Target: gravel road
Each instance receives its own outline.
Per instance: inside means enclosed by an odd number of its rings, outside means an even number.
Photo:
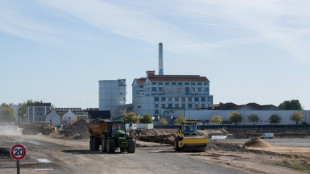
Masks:
[[[0,136],[0,147],[9,147],[13,144],[19,142],[27,147],[28,154],[26,159],[21,161],[21,173],[65,173],[69,174],[74,173],[126,173],[128,174],[133,173],[185,173],[203,173],[214,174],[218,173],[225,174],[225,173],[234,174],[244,173],[244,172],[199,160],[194,159],[182,154],[174,152],[171,146],[153,147],[138,147],[135,154],[120,153],[118,152],[114,154],[95,152],[90,152],[88,149],[88,140],[67,140],[38,135],[36,136],[16,136],[12,137],[4,136]],[[0,173],[16,173],[15,165],[15,161],[8,158],[6,159],[0,157]]]

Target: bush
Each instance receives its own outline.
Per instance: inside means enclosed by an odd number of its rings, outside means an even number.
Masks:
[[[256,115],[254,114],[252,114],[247,117],[247,118],[249,122],[256,123],[259,121],[259,117]]]
[[[183,116],[179,116],[178,118],[174,120],[175,122],[175,124],[180,125],[185,121],[186,121],[186,118]]]
[[[281,119],[279,116],[280,115],[274,114],[272,114],[269,119],[269,122],[273,124],[279,123]]]
[[[124,122],[131,123],[138,123],[139,121],[138,115],[137,117],[136,114],[134,112],[130,112],[128,113],[127,113],[123,119]]]
[[[297,126],[298,124],[298,122],[304,120],[304,116],[299,112],[295,112],[290,116],[290,120],[297,122],[296,123]]]
[[[228,121],[236,124],[240,123],[242,121],[242,117],[240,113],[238,112],[232,112],[232,114],[228,117]]]
[[[222,123],[222,119],[220,115],[216,115],[212,117],[209,121],[210,123],[214,123],[219,125],[220,124]]]
[[[152,116],[149,114],[144,114],[142,118],[140,119],[140,123],[147,123],[145,124],[153,123]]]
[[[160,124],[167,124],[168,122],[167,123],[166,118],[160,118],[159,121]]]

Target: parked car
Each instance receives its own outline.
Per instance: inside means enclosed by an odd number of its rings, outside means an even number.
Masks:
[[[264,133],[259,137],[263,139],[265,138],[269,138],[270,139],[274,138],[274,133]]]

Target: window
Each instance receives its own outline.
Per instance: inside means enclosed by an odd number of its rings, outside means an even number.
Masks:
[[[203,98],[202,96],[201,101],[204,102],[205,100],[204,96]]]
[[[159,87],[159,91],[162,91],[163,88],[161,87]]]
[[[198,83],[198,85],[201,85],[201,83]]]
[[[172,101],[172,97],[168,97],[168,101]]]
[[[156,85],[156,82],[152,82],[152,85]]]
[[[159,101],[159,97],[155,97],[155,101]]]
[[[199,109],[199,105],[197,104],[195,104],[195,109]]]
[[[198,86],[198,92],[201,92],[202,91],[200,86],[199,88]]]
[[[189,85],[188,81],[187,83],[186,81],[185,85]]]
[[[195,87],[192,87],[192,92],[195,92]]]
[[[188,108],[192,108],[192,104],[188,104]]]
[[[185,101],[185,97],[182,97],[182,101],[184,102]]]
[[[162,104],[162,108],[166,108],[166,104]]]
[[[155,110],[155,114],[159,114],[159,110]]]
[[[191,85],[195,85],[195,83],[191,83]]]
[[[178,86],[179,84],[181,87],[182,83],[183,82],[178,82]]]
[[[188,97],[188,101],[192,101],[192,97]]]
[[[199,100],[199,98],[197,97],[195,97],[195,102],[198,102]]]
[[[179,108],[179,104],[177,102],[175,105],[175,108]]]
[[[158,108],[159,106],[159,104],[155,104],[155,108]]]
[[[139,85],[139,88],[143,88],[143,85]]]
[[[172,108],[172,104],[168,104],[168,108]]]
[[[179,101],[179,97],[175,97],[175,101]]]
[[[165,82],[165,85],[169,85],[169,82]]]
[[[167,99],[165,97],[161,97],[161,101],[165,101]]]
[[[161,82],[159,82],[159,85],[163,85],[163,83]]]
[[[185,104],[182,104],[182,108],[185,109]]]
[[[152,87],[152,91],[156,91],[156,87]]]
[[[203,104],[205,103],[201,104],[201,108],[205,108],[205,104]]]
[[[172,85],[176,85],[176,82],[172,82]]]
[[[141,108],[141,106],[137,106],[137,108]]]

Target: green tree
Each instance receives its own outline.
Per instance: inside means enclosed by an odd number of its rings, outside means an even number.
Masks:
[[[280,119],[279,115],[275,114],[272,114],[269,118],[269,122],[273,124],[276,124],[280,122],[281,121],[281,117]]]
[[[131,123],[138,123],[139,121],[139,117],[135,115],[137,114],[133,112],[128,112],[130,113],[127,113],[123,119],[124,122]]]
[[[26,110],[27,104],[35,103],[38,101],[33,102],[31,98],[30,100],[27,100],[27,102],[23,102],[21,106],[19,108],[19,114],[22,115],[26,114]]]
[[[232,114],[228,117],[228,121],[236,124],[240,123],[242,121],[242,117],[240,113],[238,112],[232,112]]]
[[[222,123],[222,119],[220,115],[214,115],[209,121],[210,123],[214,123],[220,125]]]
[[[296,123],[297,126],[298,124],[298,122],[304,120],[304,116],[299,112],[295,112],[290,116],[290,120],[297,122]]]
[[[180,125],[185,121],[186,121],[186,118],[183,116],[179,116],[178,118],[174,120],[175,122],[175,124]]]
[[[168,122],[167,123],[166,118],[163,118],[163,117],[159,119],[159,123],[162,124],[167,124]]]
[[[13,109],[6,104],[5,103],[1,103],[3,104],[0,107],[0,122],[11,122],[15,121],[15,118]]]
[[[279,105],[279,108],[286,110],[303,110],[303,109],[299,101],[300,100],[293,100],[289,101],[287,100],[283,102]]]
[[[258,122],[259,121],[259,117],[257,115],[253,114],[252,114],[247,117],[248,121],[253,123],[254,124]]]
[[[140,119],[140,123],[145,123],[150,124],[148,123],[153,123],[152,116],[153,115],[151,115],[147,113],[148,114],[144,114],[142,118]]]

